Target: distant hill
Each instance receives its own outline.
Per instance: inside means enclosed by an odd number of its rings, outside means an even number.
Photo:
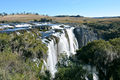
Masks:
[[[75,15],[58,15],[56,16],[53,17],[83,17],[85,16]]]
[[[111,18],[120,18],[120,16],[115,16],[111,17],[92,17],[96,19],[100,19]]]

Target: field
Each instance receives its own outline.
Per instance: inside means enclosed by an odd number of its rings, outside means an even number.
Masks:
[[[117,17],[111,18],[97,18],[83,17],[53,17],[49,16],[35,15],[31,14],[25,15],[21,14],[19,15],[14,15],[0,16],[0,22],[4,22],[2,21],[7,22],[26,22],[30,21],[39,20],[42,18],[51,19],[54,21],[62,23],[90,23],[95,22],[106,23],[114,22],[118,21],[116,22],[120,21],[120,20],[119,16],[117,19]]]
[[[0,21],[14,22],[26,22],[36,20],[40,20],[42,18],[49,18],[46,16],[34,15],[30,14],[28,15],[10,15],[4,16],[0,16]]]

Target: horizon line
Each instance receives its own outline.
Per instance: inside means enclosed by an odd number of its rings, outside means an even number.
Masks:
[[[106,18],[109,17],[107,18],[112,17],[120,17],[120,15],[116,15],[106,16],[85,16],[78,14],[60,14],[52,15],[46,14],[42,14],[38,12],[28,12],[22,11],[24,12],[14,12],[10,13],[4,12],[0,12],[0,14],[4,14],[11,15],[23,15],[21,14],[26,15],[30,14],[37,15],[47,16],[54,17],[59,16],[63,16],[67,17],[74,16],[86,17],[95,18],[102,18],[100,17],[104,18],[102,17]],[[0,16],[1,16],[2,15],[0,15]],[[5,16],[6,15],[4,15],[4,16]]]

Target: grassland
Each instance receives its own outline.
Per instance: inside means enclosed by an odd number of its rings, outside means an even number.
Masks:
[[[42,18],[52,19],[54,21],[62,23],[94,23],[98,22],[103,23],[109,23],[114,22],[118,21],[116,22],[120,21],[120,18],[97,18],[83,17],[52,17],[48,16],[36,15],[31,14],[25,15],[21,14],[23,15],[14,15],[0,16],[0,22],[4,21],[7,22],[26,22],[36,20],[40,20]]]
[[[40,20],[42,18],[50,18],[47,16],[43,16],[30,14],[28,15],[10,15],[4,16],[0,16],[0,21],[3,22],[1,21],[12,22],[26,22],[36,20]]]
[[[94,23],[98,22],[103,23],[109,23],[114,22],[118,21],[116,22],[120,21],[120,18],[104,18],[100,19],[100,18],[95,19],[97,18],[84,17],[83,18],[81,17],[75,18],[77,17],[54,17],[54,20],[58,22],[67,23]]]

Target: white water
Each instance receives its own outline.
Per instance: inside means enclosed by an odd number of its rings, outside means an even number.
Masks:
[[[93,80],[99,80],[97,75],[94,73],[93,74]]]
[[[91,67],[90,65],[84,65],[83,68],[84,69],[88,71],[89,73],[93,75],[93,80],[99,80],[98,75],[97,77],[98,72],[96,71],[96,67],[94,66]],[[86,76],[86,80],[90,80],[87,78]]]
[[[73,32],[74,27],[73,29],[73,27],[69,29],[66,29],[67,32],[69,37],[70,43],[69,48],[70,46],[70,53],[75,54],[77,49],[78,49],[78,43],[76,38]]]
[[[53,74],[57,71],[55,67],[55,66],[57,62],[57,56],[56,43],[55,45],[54,40],[51,40],[49,44],[48,45],[48,57],[47,62],[48,68],[53,76],[55,75]]]
[[[74,34],[73,31],[74,28],[73,27],[65,26],[65,28],[62,28],[58,26],[60,25],[56,25],[52,26],[52,28],[57,29],[61,29],[62,31],[63,32],[58,32],[51,34],[56,37],[57,37],[58,41],[59,42],[56,42],[56,38],[51,38],[50,40],[52,41],[49,41],[48,46],[48,55],[47,62],[48,68],[50,71],[53,77],[54,77],[54,75],[57,70],[56,71],[56,66],[58,59],[59,55],[63,53],[65,53],[69,56],[76,53],[76,51],[78,48],[78,44],[77,39],[76,39]]]

